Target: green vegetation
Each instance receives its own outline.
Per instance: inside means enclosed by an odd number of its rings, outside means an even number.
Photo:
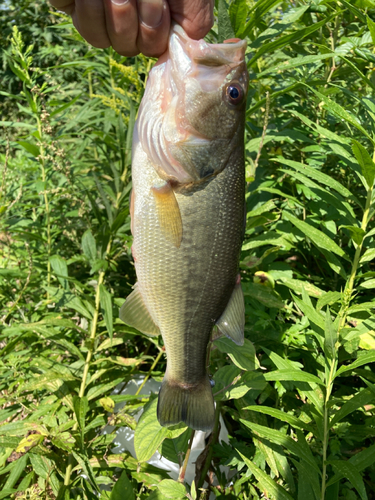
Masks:
[[[218,3],[219,22],[207,37],[211,42],[234,36],[247,37],[250,80],[246,130],[247,226],[240,267],[246,302],[246,346],[239,348],[225,338],[212,342],[211,363],[217,407],[229,431],[229,444],[217,442],[218,424],[199,464],[196,481],[192,486],[171,480],[166,472],[146,463],[156,450],[176,464],[188,448],[189,428],[162,429],[156,421],[156,395],[143,395],[141,385],[136,396],[112,394],[114,388],[141,376],[161,381],[165,366],[162,340],[144,336],[118,320],[118,311],[136,279],[131,257],[129,202],[132,128],[152,61],[142,56],[126,59],[109,50],[93,49],[76,33],[68,17],[52,12],[42,0],[9,0],[0,7],[2,63],[0,70],[0,354],[0,499],[96,499],[102,487],[100,499],[150,500],[207,498],[208,489],[221,499],[332,500],[372,499],[375,488],[375,316],[374,148],[375,144],[375,1],[295,0],[238,0]],[[112,441],[119,426],[135,430],[136,459],[128,453],[114,454]],[[212,471],[219,482],[201,487]],[[219,469],[220,464],[231,467],[230,477]],[[138,424],[133,416],[143,407],[144,412]],[[113,426],[113,433],[101,433],[107,423]],[[127,402],[122,411],[115,411],[115,404]]]

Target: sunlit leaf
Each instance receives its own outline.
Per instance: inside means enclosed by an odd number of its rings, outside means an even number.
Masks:
[[[120,477],[115,484],[113,488],[111,493],[110,500],[122,500],[126,497],[126,500],[135,500],[134,490],[125,471],[123,471]]]

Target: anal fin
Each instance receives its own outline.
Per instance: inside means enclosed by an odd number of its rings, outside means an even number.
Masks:
[[[216,324],[218,328],[223,334],[231,339],[238,345],[243,345],[244,343],[245,308],[243,292],[239,278],[232,294],[226,308]]]
[[[160,187],[152,187],[151,190],[155,198],[157,214],[161,230],[167,240],[177,248],[180,247],[182,239],[182,222],[181,215],[174,191],[169,182],[167,182]]]
[[[149,311],[148,311],[139,290],[137,282],[133,288],[133,290],[127,298],[125,302],[120,309],[119,316],[122,321],[128,325],[133,327],[145,334],[152,336],[156,336],[160,334],[160,330],[151,317]]]

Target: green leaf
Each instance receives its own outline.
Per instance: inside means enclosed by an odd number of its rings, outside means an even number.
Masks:
[[[370,143],[375,143],[374,142],[371,136],[361,124],[356,116],[346,110],[340,105],[336,102],[330,99],[313,88],[307,85],[306,85],[316,96],[320,98],[325,108],[343,121],[347,122],[356,128],[372,142]]]
[[[363,263],[373,261],[371,260],[375,259],[375,248],[369,248],[369,249],[365,251],[360,260],[360,263],[363,264]]]
[[[367,24],[368,27],[370,32],[373,43],[375,46],[375,22],[371,20],[372,19],[368,16],[366,16]]]
[[[53,270],[54,270],[59,281],[65,290],[69,289],[69,286],[67,281],[66,278],[68,278],[68,269],[66,261],[61,257],[58,255],[54,255],[49,258]]]
[[[371,445],[373,446],[368,447],[357,453],[348,460],[348,463],[355,467],[358,472],[369,467],[373,465],[375,461],[375,445]],[[330,479],[326,486],[328,486],[338,481],[344,477],[347,477],[339,472],[335,476]]]
[[[100,304],[102,312],[111,341],[113,337],[113,323],[112,302],[112,298],[110,293],[106,289],[104,285],[100,285]]]
[[[13,467],[5,483],[2,487],[2,490],[5,490],[13,488],[21,476],[24,472],[29,460],[29,457],[35,456],[31,454],[25,454],[16,460],[16,462]]]
[[[155,489],[146,499],[147,500],[165,500],[165,498],[161,492],[160,493],[159,489]]]
[[[250,371],[259,368],[259,362],[258,362],[253,344],[246,338],[244,340],[244,345],[240,346],[236,345],[233,341],[225,337],[220,337],[214,341],[214,345],[223,353],[228,354],[233,363],[238,367],[243,370]]]
[[[1,121],[0,119],[0,126],[5,127],[11,127],[20,128],[18,127],[30,129],[31,131],[35,131],[35,125],[30,123],[14,121]]]
[[[38,445],[44,440],[44,436],[40,434],[30,434],[30,435],[22,439],[19,443],[15,451],[18,453],[25,453],[29,451],[32,448]]]
[[[54,111],[50,113],[50,119],[63,111],[64,111],[76,103],[79,98],[82,96],[80,95],[79,95],[73,99],[70,100],[66,103],[59,107]],[[55,27],[54,25],[53,27]]]
[[[292,458],[292,461],[296,467],[298,474],[298,500],[320,500],[320,487],[319,478],[315,471],[312,470],[306,462],[302,461],[298,461]]]
[[[342,475],[347,479],[348,479],[358,492],[362,500],[368,500],[367,494],[363,480],[360,474],[354,465],[350,464],[351,463],[347,461],[333,460],[328,460],[327,463],[332,465],[334,469]]]
[[[22,392],[39,390],[47,388],[52,390],[56,387],[54,386],[61,387],[65,381],[72,381],[77,379],[70,373],[61,373],[55,372],[51,370],[47,373],[35,377],[25,384],[20,386],[20,390],[22,387]]]
[[[178,500],[186,497],[186,490],[184,485],[178,482],[171,479],[165,479],[159,483],[158,486],[159,491],[162,493],[163,497],[169,499]]]
[[[261,491],[266,494],[266,497],[271,496],[278,499],[276,500],[293,500],[293,497],[281,486],[274,481],[264,472],[259,468],[239,451],[236,448],[236,451],[240,456],[250,471],[255,477],[259,484]]]
[[[326,314],[325,319],[325,331],[324,350],[326,357],[331,361],[335,359],[336,353],[336,344],[338,335],[337,334],[337,330],[334,325],[331,319],[331,315],[329,307],[327,306]]]
[[[340,0],[342,4],[354,14],[361,22],[365,24],[366,22],[366,18],[364,14],[357,8],[353,4],[353,2],[349,2],[346,0]]]
[[[360,79],[368,85],[374,90],[375,90],[375,86],[373,82],[364,75],[360,70],[357,64],[355,64],[350,60],[339,54],[338,53],[338,57],[344,61],[360,78]],[[373,60],[373,56],[370,52],[371,56],[372,61]],[[354,53],[355,52],[359,49],[354,49]]]
[[[257,424],[240,419],[240,422],[247,427],[253,432],[263,437],[276,444],[280,445],[284,447],[289,451],[294,454],[299,458],[304,460],[320,474],[320,470],[318,466],[313,458],[310,454],[306,453],[304,446],[301,445],[301,443],[282,433],[278,430],[273,429]]]
[[[352,149],[354,154],[361,168],[361,172],[366,180],[368,188],[372,188],[374,183],[375,177],[375,164],[371,157],[365,148],[357,141],[353,139],[352,144],[353,142]]]
[[[314,122],[304,115],[294,110],[293,109],[292,114],[298,117],[304,123],[319,134],[321,137],[326,138],[336,143],[343,145],[343,146],[351,144],[351,140],[343,135],[339,135],[326,128],[323,127]],[[333,183],[338,182],[333,179],[331,179]],[[325,176],[329,178],[331,176]],[[327,174],[322,174],[325,175]]]
[[[357,245],[361,244],[365,235],[365,231],[361,228],[357,226],[343,225],[339,227],[341,228],[339,229],[344,228],[348,230],[352,239]]]
[[[77,396],[74,396],[73,401],[73,405],[76,418],[81,431],[83,431],[85,427],[85,420],[86,414],[89,408],[88,400],[86,396],[81,397]]]
[[[279,0],[258,0],[249,11],[250,19],[239,36],[241,36],[241,38],[245,38],[250,32],[253,27],[259,24],[263,15],[271,11],[274,6],[279,3]]]
[[[96,398],[112,390],[117,384],[122,383],[123,383],[124,379],[123,376],[121,377],[117,377],[109,382],[107,383],[102,384],[94,385],[88,390],[87,395],[89,401],[91,401]]]
[[[246,23],[247,11],[248,10],[246,0],[234,0],[230,5],[229,10],[229,14],[234,33],[236,37],[239,37]]]
[[[323,19],[319,22],[311,25],[307,27],[281,37],[273,42],[267,43],[262,44],[261,47],[248,63],[248,67],[252,66],[263,54],[269,54],[286,46],[290,46],[292,43],[300,41],[307,36],[314,32],[318,30],[322,27],[327,25],[333,17],[337,16],[336,12],[328,17]],[[248,34],[248,26],[244,29],[244,34]],[[272,2],[273,4],[278,2]]]
[[[110,413],[113,413],[115,407],[115,403],[112,398],[108,397],[101,398],[99,401],[104,410]]]
[[[336,303],[341,301],[343,295],[339,292],[332,292],[330,291],[321,296],[317,302],[316,307],[317,311],[319,311],[324,307],[328,305],[332,305]]]
[[[130,481],[127,476],[126,471],[123,471],[120,477],[115,484],[113,488],[111,493],[110,500],[135,500],[134,490]]]
[[[20,441],[20,439],[16,437],[6,436],[0,436],[0,447],[5,448],[10,448],[15,449]],[[0,431],[1,433],[1,429],[0,427]]]
[[[312,374],[305,372],[301,370],[285,369],[286,370],[278,370],[266,373],[263,376],[265,380],[270,381],[286,381],[303,382],[314,383],[320,385],[325,385],[319,378]]]
[[[35,473],[44,479],[48,478],[52,469],[52,463],[48,458],[44,456],[31,453],[30,452],[29,456],[31,464]]]
[[[137,458],[139,462],[144,462],[148,461],[160,446],[165,438],[174,438],[181,434],[186,430],[186,426],[180,428],[176,431],[161,426],[158,421],[156,412],[157,406],[157,398],[151,401],[145,406],[135,431],[134,440],[134,445]]]
[[[193,480],[193,482],[191,484],[191,489],[190,494],[192,498],[192,500],[197,500],[197,492],[195,482],[195,480]]]
[[[215,373],[213,379],[215,381],[214,394],[214,398],[218,401],[232,399],[238,399],[242,397],[252,388],[263,390],[266,385],[265,379],[259,380],[258,377],[256,382],[252,383],[253,376],[249,379],[249,375],[257,375],[253,372],[249,372],[243,373],[236,365],[227,365],[218,369]]]
[[[100,489],[95,477],[92,467],[87,457],[86,456],[76,452],[77,451],[72,450],[72,453],[74,457],[82,469],[84,473],[88,478],[90,482],[92,487],[95,488],[96,492],[99,492]]]
[[[12,489],[2,489],[2,491],[0,493],[0,500],[4,499],[8,499],[8,500],[13,497],[11,496],[15,494],[20,490]]]
[[[292,294],[294,300],[296,304],[306,316],[309,320],[309,321],[318,326],[324,331],[325,326],[324,319],[323,315],[314,308],[306,292],[303,292],[302,300]]]
[[[373,392],[369,389],[365,389],[359,392],[358,392],[348,401],[340,408],[334,416],[330,424],[331,428],[332,427],[341,420],[351,413],[368,404],[372,402],[374,398]]]
[[[232,27],[230,18],[228,13],[228,9],[225,0],[219,0],[218,7],[218,42],[221,43],[228,39],[234,38],[235,34]]]
[[[177,464],[179,464],[182,456],[186,453],[188,447],[189,441],[191,434],[191,429],[187,428],[185,432],[176,438],[172,439],[165,439],[162,444],[161,449],[161,453],[164,458]]]
[[[70,452],[76,445],[76,441],[72,435],[68,432],[63,432],[55,436],[50,436],[51,442],[57,447],[63,450]]]
[[[0,434],[5,435],[7,440],[7,436],[20,436],[24,435],[29,431],[35,431],[41,434],[48,435],[48,433],[45,428],[41,425],[32,422],[23,421],[19,422],[6,423],[0,426]]]
[[[81,243],[82,247],[82,251],[89,261],[93,261],[97,258],[97,254],[96,243],[93,235],[90,229],[86,230],[82,237],[82,241]]]
[[[284,60],[271,67],[266,69],[257,75],[257,78],[260,78],[267,74],[274,72],[280,73],[286,70],[305,65],[310,64],[316,63],[328,58],[335,56],[334,52],[330,53],[305,56],[301,56]]]
[[[317,298],[321,298],[325,297],[326,293],[321,289],[317,287],[311,283],[304,281],[286,277],[277,278],[277,281],[286,286],[295,292],[301,294],[303,289],[306,291],[309,296]]]
[[[355,313],[363,311],[370,311],[375,308],[375,302],[365,302],[363,303],[354,305],[349,308],[347,312],[349,316],[350,315],[355,314]]]
[[[367,353],[366,353],[359,356],[356,361],[348,365],[342,365],[338,370],[336,373],[335,378],[345,372],[354,370],[360,366],[371,363],[375,361],[375,351]],[[372,306],[375,307],[375,304]]]
[[[25,150],[32,154],[34,157],[38,157],[40,153],[39,147],[34,144],[31,143],[26,141],[17,141],[18,144],[22,146]]]
[[[272,211],[276,206],[273,200],[269,200],[261,205],[261,206],[255,209],[248,212],[247,212],[246,216],[247,218],[254,217],[258,216],[266,212]]]
[[[280,410],[265,406],[255,405],[253,406],[249,406],[242,409],[249,410],[265,414],[277,419],[281,421],[289,424],[293,427],[301,428],[309,432],[313,432],[312,427],[301,420],[290,414]]]
[[[362,281],[359,288],[362,289],[370,289],[375,288],[375,279],[372,279],[368,280]]]
[[[252,238],[251,240],[245,240],[243,245],[242,250],[248,250],[258,248],[265,245],[271,245],[279,247],[284,247],[289,248],[293,246],[291,242],[286,239],[285,236],[280,234],[273,231],[271,231],[262,234],[256,238]],[[262,189],[263,191],[267,189]],[[275,190],[271,190],[274,192]]]
[[[289,212],[284,211],[283,218],[290,221],[294,225],[306,236],[310,238],[311,242],[319,249],[323,248],[328,251],[332,252],[348,260],[348,258],[343,250],[330,238],[326,234],[307,223],[297,218]]]
[[[280,299],[278,295],[271,289],[260,284],[248,282],[242,282],[242,286],[243,292],[245,296],[249,296],[257,300],[263,304],[270,308],[276,308],[281,309],[285,307],[284,303]]]

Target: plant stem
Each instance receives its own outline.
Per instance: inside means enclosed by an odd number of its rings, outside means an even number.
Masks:
[[[81,399],[84,396],[90,365],[94,352],[94,348],[97,330],[97,326],[100,307],[100,287],[103,283],[105,274],[105,271],[100,271],[96,290],[95,303],[95,310],[92,322],[88,346],[88,350],[84,367],[80,388],[78,395]],[[73,456],[72,453],[69,457],[68,464],[65,474],[64,483],[65,487],[69,485],[73,466]],[[111,247],[111,238],[107,244],[106,255],[109,254]],[[73,432],[77,431],[79,425],[77,419],[72,429]]]
[[[329,436],[329,424],[330,426],[328,411],[328,404],[332,389],[335,366],[336,365],[335,360],[332,359],[329,374],[326,387],[326,392],[324,404],[324,419],[323,442],[323,454],[322,475],[322,479],[321,500],[325,500],[326,480],[326,468],[327,452]]]
[[[347,314],[352,296],[354,285],[363,246],[363,239],[359,245],[358,243],[356,250],[349,279],[346,284],[344,292],[344,297],[343,304],[339,313],[340,318],[338,330],[339,334],[340,331],[345,325]],[[366,203],[364,211],[361,225],[361,229],[366,232],[367,227],[369,219],[373,189],[373,187],[370,187],[367,193]]]
[[[51,277],[51,265],[50,261],[51,251],[51,234],[50,211],[49,202],[47,192],[46,178],[45,163],[45,156],[46,152],[43,143],[43,135],[42,122],[40,116],[36,113],[37,126],[40,139],[40,153],[39,160],[41,167],[42,175],[42,179],[44,187],[43,193],[44,197],[47,228],[47,286],[50,287]],[[37,110],[38,108],[37,101],[37,97],[34,95],[34,101]],[[47,301],[49,298],[49,291],[47,291]]]
[[[184,462],[181,468],[179,473],[178,482],[183,483],[184,483],[186,471],[191,451],[191,449],[193,441],[195,434],[195,430],[192,430],[191,434],[187,451],[185,457]]]
[[[213,452],[213,446],[218,439],[220,429],[219,425],[221,410],[221,403],[217,401],[216,405],[215,416],[215,421],[213,430],[209,445],[209,449],[204,466],[201,473],[199,480],[196,486],[197,491],[202,488],[203,484],[211,463]]]
[[[154,362],[151,367],[145,378],[140,386],[137,391],[135,395],[138,395],[141,391],[145,384],[149,378],[153,370],[159,361],[163,354],[163,350],[161,348],[160,351]]]
[[[336,360],[332,359],[330,365],[330,369],[326,386],[326,392],[324,404],[324,420],[323,443],[323,455],[322,478],[321,500],[325,500],[326,482],[326,465],[329,436],[330,421],[328,411],[328,405],[332,389],[336,366]],[[364,238],[357,246],[353,261],[350,275],[347,281],[343,295],[343,303],[339,313],[338,336],[340,333],[341,329],[345,326],[347,315],[353,292],[354,284],[361,256]],[[369,219],[369,216],[373,191],[373,186],[368,189],[365,208],[363,214],[361,225],[361,229],[366,232]]]

